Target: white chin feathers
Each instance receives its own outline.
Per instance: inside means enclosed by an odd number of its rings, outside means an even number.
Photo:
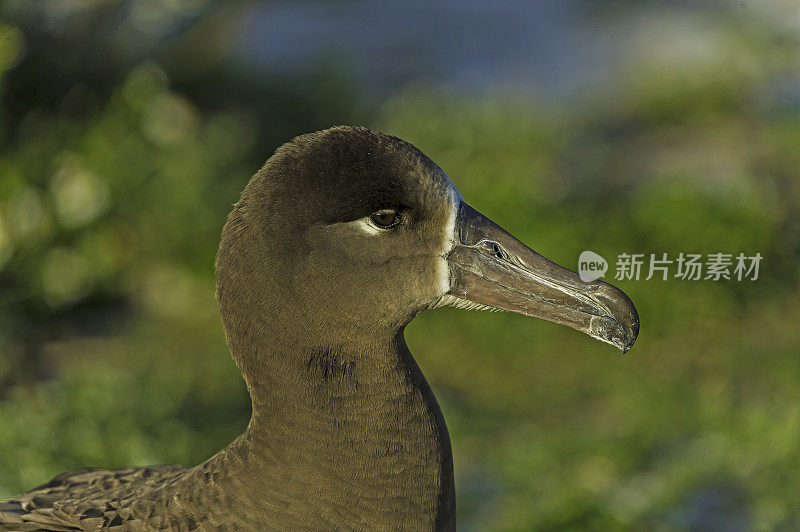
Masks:
[[[450,294],[444,294],[431,308],[438,308],[447,306],[467,310],[486,310],[494,312],[499,312],[503,310],[497,308],[463,299]]]

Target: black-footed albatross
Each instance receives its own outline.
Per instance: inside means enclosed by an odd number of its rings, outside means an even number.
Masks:
[[[603,281],[582,282],[577,274],[543,258],[465,203],[448,176],[417,148],[398,138],[359,127],[336,127],[298,137],[279,148],[249,182],[224,226],[216,262],[216,293],[228,345],[252,398],[252,417],[244,433],[216,455],[196,467],[167,466],[70,472],[0,505],[0,530],[74,531],[79,530],[309,530],[454,529],[456,520],[452,457],[449,435],[437,401],[405,343],[403,329],[420,311],[443,306],[502,309],[563,324],[627,351],[638,335],[638,315],[625,293]]]

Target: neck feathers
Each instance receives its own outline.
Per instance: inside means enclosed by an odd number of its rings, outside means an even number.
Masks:
[[[201,466],[202,476],[236,484],[246,504],[263,518],[260,528],[292,528],[303,522],[314,528],[379,528],[400,523],[413,528],[446,528],[455,522],[453,473],[450,441],[439,406],[400,334],[391,345],[373,346],[371,351],[327,347],[270,354],[283,360],[283,378],[273,377],[269,386],[251,382],[254,412],[248,429],[233,444]],[[280,501],[292,501],[288,507]]]

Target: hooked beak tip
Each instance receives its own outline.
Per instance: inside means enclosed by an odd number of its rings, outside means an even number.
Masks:
[[[609,313],[592,318],[590,326],[590,335],[600,340],[613,345],[619,349],[625,354],[630,351],[638,336],[639,330],[639,317],[636,308],[627,295],[620,289],[607,283],[602,282],[597,294],[604,308]]]
[[[633,340],[630,340],[625,344],[619,347],[621,350],[623,355],[627,354],[631,349],[635,341],[635,339],[631,339]]]
[[[638,319],[634,324],[628,325],[611,316],[594,316],[591,321],[589,333],[594,338],[617,347],[624,354],[630,351],[638,335]]]
[[[604,331],[605,335],[604,340],[614,345],[621,350],[623,355],[629,352],[633,346],[638,336],[639,324],[637,315],[631,322],[626,323],[616,318],[610,318],[615,322],[614,326]]]
[[[634,325],[629,331],[628,329],[627,339],[626,343],[621,348],[623,355],[630,351],[638,337],[639,330],[639,326],[638,315]]]

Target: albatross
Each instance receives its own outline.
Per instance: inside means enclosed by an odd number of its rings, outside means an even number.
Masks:
[[[252,415],[246,430],[224,449],[196,467],[164,466],[71,471],[0,505],[0,531],[158,530],[455,529],[456,517],[451,443],[439,404],[404,341],[404,328],[419,312],[443,306],[511,311],[565,325],[628,352],[638,335],[638,315],[630,299],[618,288],[599,280],[587,282],[530,249],[466,203],[445,172],[413,145],[396,137],[359,127],[341,126],[297,137],[279,148],[249,182],[226,220],[216,260],[216,295],[229,351],[244,377],[252,403]]]

